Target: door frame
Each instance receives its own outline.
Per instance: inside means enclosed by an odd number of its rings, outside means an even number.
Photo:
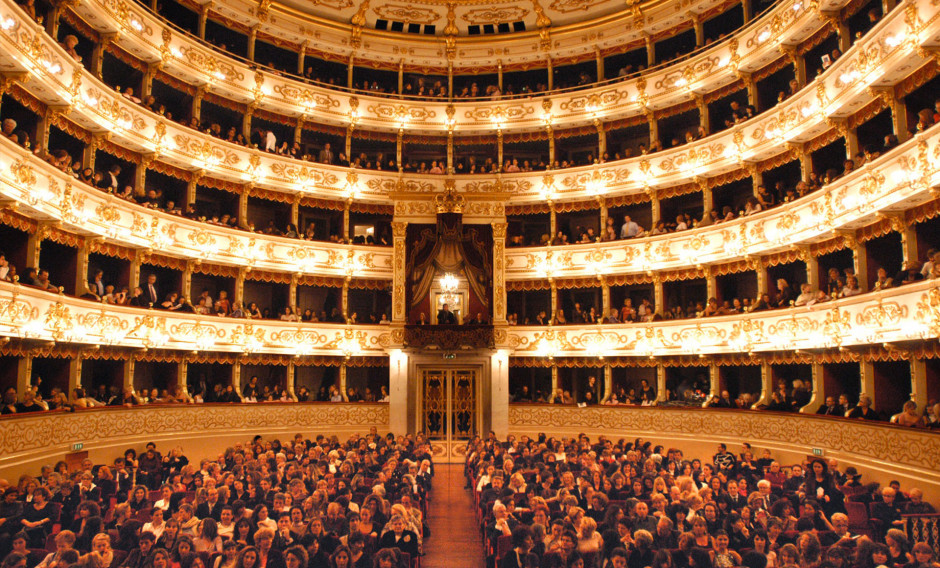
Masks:
[[[456,352],[456,359],[444,359],[441,352],[428,353],[424,352],[413,354],[409,362],[410,391],[414,392],[414,411],[409,422],[412,433],[424,432],[423,416],[424,406],[424,381],[423,372],[427,370],[473,370],[476,374],[476,382],[475,386],[476,402],[475,416],[476,420],[476,435],[482,435],[489,430],[492,422],[490,412],[491,383],[490,368],[490,353],[482,353],[478,351]],[[464,463],[465,459],[466,440],[453,440],[449,438],[445,440],[429,440],[435,462],[442,463]],[[451,421],[449,412],[446,420]],[[450,422],[446,427],[450,432]]]

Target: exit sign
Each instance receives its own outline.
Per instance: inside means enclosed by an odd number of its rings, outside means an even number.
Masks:
[[[84,444],[82,443],[74,443],[70,445],[71,451],[79,451],[83,449]]]
[[[814,456],[823,456],[824,454],[824,450],[820,448],[814,448],[813,447],[812,452]]]

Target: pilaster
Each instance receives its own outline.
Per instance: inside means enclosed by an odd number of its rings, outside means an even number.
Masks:
[[[501,439],[507,437],[509,430],[508,414],[509,408],[509,351],[499,350],[490,357],[490,379],[491,429],[495,432],[497,437]]]
[[[491,223],[493,239],[493,309],[492,320],[495,325],[506,325],[506,308],[507,296],[505,284],[505,242],[508,223],[502,222]],[[404,280],[404,273],[401,278]]]

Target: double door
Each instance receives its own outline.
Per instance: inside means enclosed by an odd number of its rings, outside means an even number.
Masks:
[[[420,416],[422,430],[428,434],[435,460],[444,463],[460,463],[464,462],[467,441],[477,434],[477,428],[480,420],[479,411],[479,369],[445,368],[423,368],[418,372],[422,389]]]

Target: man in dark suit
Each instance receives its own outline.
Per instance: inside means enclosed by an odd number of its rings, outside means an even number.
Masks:
[[[218,490],[214,487],[207,490],[207,500],[197,506],[195,514],[197,518],[202,519],[209,517],[213,519],[217,522],[220,520],[221,511],[223,504],[219,502],[219,497]]]
[[[442,308],[438,313],[437,320],[437,325],[455,324],[458,322],[453,312],[449,311],[449,305],[445,303]]]
[[[142,286],[144,301],[152,304],[156,307],[159,303],[159,291],[157,285],[157,279],[155,274],[148,275],[146,283]]]
[[[837,405],[835,397],[827,396],[825,400],[825,404],[820,406],[816,413],[819,415],[830,415],[844,417],[845,410],[841,406]]]

